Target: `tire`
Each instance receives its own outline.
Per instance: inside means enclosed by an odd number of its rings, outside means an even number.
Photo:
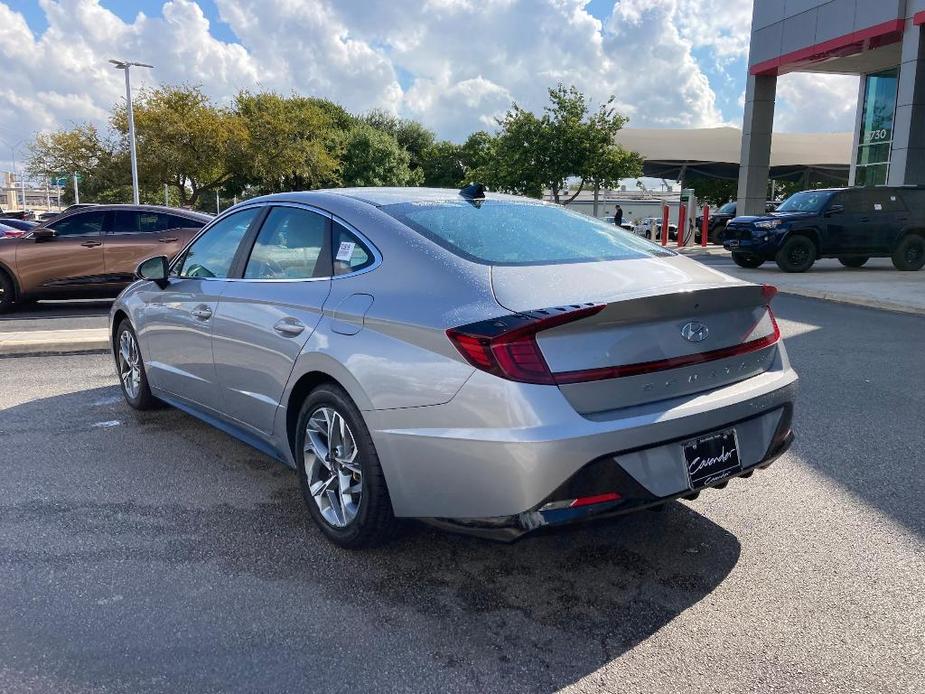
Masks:
[[[909,235],[902,239],[892,255],[892,259],[895,269],[902,271],[917,271],[921,269],[925,266],[925,237],[913,234]]]
[[[726,225],[715,225],[708,235],[709,241],[715,245],[723,245],[724,237],[726,229]]]
[[[12,311],[16,304],[15,287],[11,278],[2,270],[0,270],[0,314],[6,313]]]
[[[307,397],[300,410],[295,438],[296,462],[303,496],[313,520],[331,542],[343,548],[358,549],[383,544],[395,534],[397,525],[386,483],[374,444],[360,412],[346,392],[336,384],[324,384],[314,389]],[[335,446],[343,458],[331,455],[330,442],[332,438],[341,443]],[[347,436],[341,437],[339,431],[341,421]],[[351,492],[344,495],[344,487]]]
[[[862,268],[868,261],[870,257],[839,257],[838,260],[844,266],[848,268]]]
[[[155,409],[161,405],[160,401],[152,395],[147,379],[143,359],[138,344],[137,336],[128,320],[123,320],[117,330],[113,350],[122,393],[127,403],[133,408],[140,411]]]
[[[732,252],[732,260],[740,267],[744,268],[753,269],[760,267],[765,261],[760,257],[738,252]]]
[[[799,273],[807,271],[813,266],[816,258],[816,251],[815,246],[811,239],[805,236],[793,236],[786,241],[776,255],[776,263],[782,271],[790,273]]]

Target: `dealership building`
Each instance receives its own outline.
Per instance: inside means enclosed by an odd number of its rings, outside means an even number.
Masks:
[[[851,74],[861,76],[853,141],[849,183],[859,186],[925,184],[925,0],[755,0],[739,174],[738,208],[746,214],[764,211],[771,163],[771,148],[777,80],[780,75],[795,72]]]

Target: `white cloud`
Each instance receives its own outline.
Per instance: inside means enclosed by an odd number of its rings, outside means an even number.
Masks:
[[[605,23],[586,12],[586,0],[322,0],[214,0],[222,18],[238,38],[231,43],[215,38],[205,14],[195,0],[165,0],[156,16],[141,14],[126,22],[94,0],[39,0],[49,28],[35,36],[21,16],[0,0],[0,61],[4,76],[0,95],[19,108],[0,110],[0,140],[29,139],[35,131],[87,120],[103,122],[124,91],[122,76],[107,63],[108,58],[128,58],[156,65],[154,71],[133,71],[136,86],[159,82],[200,84],[216,99],[229,99],[241,88],[266,88],[330,98],[357,112],[379,106],[420,120],[443,136],[459,140],[477,128],[490,128],[513,100],[535,111],[545,105],[546,89],[559,81],[574,84],[598,101],[614,95],[635,126],[695,127],[723,124],[715,90],[730,88],[724,68],[746,56],[751,14],[751,0],[618,0]],[[781,79],[778,126],[783,129],[850,129],[855,97],[848,80],[798,75]]]
[[[775,129],[784,132],[844,132],[853,130],[856,113],[859,78],[854,76],[801,73],[795,73],[781,76],[778,81]]]

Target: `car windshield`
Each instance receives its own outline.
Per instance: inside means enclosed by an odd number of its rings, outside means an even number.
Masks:
[[[487,201],[480,204],[460,201],[391,204],[380,208],[386,213],[459,256],[479,263],[497,265],[534,265],[604,261],[653,257],[672,254],[630,233],[585,215],[565,210],[557,206],[529,202]]]
[[[776,212],[820,212],[834,194],[830,191],[804,191],[796,193],[788,198],[777,208]]]
[[[728,202],[719,208],[718,213],[723,214],[735,214],[736,208],[736,202]]]

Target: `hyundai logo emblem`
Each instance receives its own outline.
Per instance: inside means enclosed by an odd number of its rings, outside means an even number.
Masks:
[[[709,327],[698,321],[690,321],[682,327],[681,334],[684,339],[693,343],[700,343],[707,339],[709,335]]]

